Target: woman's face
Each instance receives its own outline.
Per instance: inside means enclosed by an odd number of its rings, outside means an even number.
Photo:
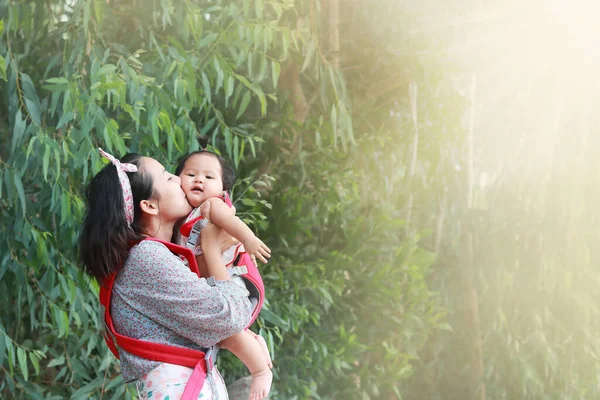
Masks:
[[[191,207],[187,200],[184,192],[181,188],[181,182],[179,177],[170,173],[157,161],[148,157],[144,157],[142,161],[143,171],[151,176],[153,183],[153,197],[158,201],[158,207],[162,221],[166,222],[175,221],[188,215],[191,210]]]

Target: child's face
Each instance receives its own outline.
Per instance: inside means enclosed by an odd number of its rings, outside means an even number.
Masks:
[[[181,186],[187,197],[189,203],[194,207],[198,207],[206,200],[211,197],[222,196],[223,192],[222,170],[219,162],[217,158],[208,154],[197,154],[188,158],[180,175],[181,181]]]

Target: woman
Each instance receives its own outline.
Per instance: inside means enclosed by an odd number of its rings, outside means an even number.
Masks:
[[[136,339],[198,350],[212,346],[245,328],[251,316],[251,308],[247,290],[232,282],[221,259],[220,229],[212,224],[204,228],[201,240],[207,269],[217,282],[213,287],[190,271],[180,258],[169,251],[165,244],[147,238],[169,241],[177,221],[187,215],[191,210],[177,176],[171,174],[156,160],[135,154],[126,154],[120,161],[100,150],[111,162],[92,179],[86,190],[88,208],[80,238],[80,257],[86,272],[101,282],[116,272],[110,305],[110,311],[115,331],[122,335]],[[167,395],[171,399],[180,398],[192,372],[191,368],[144,359],[119,348],[122,374],[126,382],[136,381],[140,398],[164,399]],[[227,399],[227,393],[223,382],[216,368],[207,377],[199,396],[203,399]],[[210,210],[202,210],[208,218]]]

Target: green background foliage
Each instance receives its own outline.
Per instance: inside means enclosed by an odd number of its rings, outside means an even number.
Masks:
[[[120,378],[118,364],[102,342],[97,298],[98,284],[83,274],[76,261],[77,238],[85,207],[82,197],[84,186],[103,165],[97,147],[119,156],[131,151],[154,157],[172,170],[181,155],[198,149],[197,135],[209,137],[211,148],[229,158],[239,174],[232,196],[239,214],[273,250],[274,257],[261,270],[268,292],[265,306],[254,328],[266,338],[276,363],[273,399],[509,398],[556,399],[598,397],[598,316],[593,228],[598,186],[582,197],[596,163],[591,149],[598,148],[585,123],[593,113],[593,104],[576,115],[577,125],[557,124],[555,131],[575,131],[548,139],[558,154],[580,153],[579,161],[549,164],[543,179],[522,167],[530,154],[516,151],[511,167],[491,184],[478,185],[474,171],[487,169],[477,158],[492,154],[498,147],[473,146],[474,97],[457,80],[461,70],[443,54],[447,45],[425,30],[415,6],[398,0],[365,1],[303,0],[141,0],[19,1],[0,0],[0,359],[0,398],[128,398],[136,395]],[[218,364],[228,383],[247,374],[242,363],[225,353]],[[501,128],[486,127],[490,137]]]
[[[97,284],[82,274],[76,263],[76,240],[84,209],[82,193],[85,184],[103,165],[96,150],[99,146],[119,155],[132,151],[152,156],[172,169],[180,155],[198,148],[197,135],[209,136],[211,145],[231,160],[242,178],[233,193],[239,213],[273,249],[275,256],[262,270],[268,290],[268,302],[256,327],[266,337],[277,361],[275,397],[294,398],[354,396],[358,389],[366,396],[397,392],[402,378],[411,375],[411,361],[442,315],[424,281],[434,256],[419,244],[417,229],[407,231],[397,202],[405,202],[407,193],[397,190],[407,173],[394,173],[386,184],[372,180],[372,171],[393,169],[409,144],[384,138],[361,122],[360,136],[355,136],[351,98],[365,89],[358,81],[351,86],[328,54],[320,3],[283,1],[204,2],[158,1],[2,2],[0,16],[4,24],[0,50],[4,61],[2,89],[2,232],[15,232],[2,238],[2,303],[1,321],[2,393],[8,396],[39,397],[121,397],[131,392],[119,377],[117,364],[100,339],[101,326],[97,312]],[[225,356],[220,364],[229,381],[245,374],[238,360]],[[387,114],[378,129],[392,129],[397,122]],[[306,103],[304,114],[298,112],[298,86]],[[387,315],[397,308],[402,309],[396,317]]]

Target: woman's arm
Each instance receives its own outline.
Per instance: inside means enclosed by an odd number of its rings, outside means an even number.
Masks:
[[[209,347],[236,333],[241,332],[248,324],[253,309],[248,298],[248,291],[230,280],[217,280],[214,286],[210,286],[206,280],[197,276],[163,245],[157,242],[143,241],[133,249],[125,267],[120,272],[115,283],[113,294],[122,298],[123,303],[163,326],[203,347]]]

